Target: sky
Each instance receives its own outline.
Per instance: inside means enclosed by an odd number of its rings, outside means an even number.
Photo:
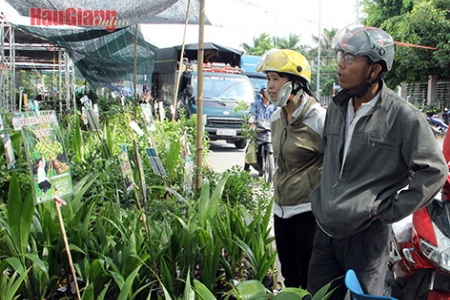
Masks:
[[[253,46],[253,40],[263,33],[268,33],[272,36],[287,38],[291,33],[300,36],[302,44],[315,46],[311,36],[317,36],[325,29],[337,28],[339,29],[356,22],[361,13],[357,14],[357,0],[231,0],[205,0],[205,14],[213,25],[204,27],[204,42],[212,42],[231,47],[242,49],[242,44],[246,43]],[[168,47],[183,44],[184,25],[142,25],[141,27],[147,39],[158,47]],[[186,43],[194,43],[198,42],[199,31],[198,26],[190,25],[186,31]]]

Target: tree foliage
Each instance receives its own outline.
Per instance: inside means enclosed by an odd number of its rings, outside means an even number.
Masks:
[[[445,0],[364,0],[364,10],[367,14],[367,18],[363,21],[364,25],[379,27],[387,31],[397,43],[397,48],[393,70],[387,74],[386,79],[389,86],[393,87],[403,82],[426,81],[430,75],[436,75],[440,78],[450,78],[450,72],[450,5],[450,1]]]
[[[268,50],[274,48],[273,44],[273,40],[268,33],[262,33],[260,36],[253,39],[253,46],[252,46],[248,44],[244,43],[243,46],[244,49],[247,54],[260,56],[261,55]]]

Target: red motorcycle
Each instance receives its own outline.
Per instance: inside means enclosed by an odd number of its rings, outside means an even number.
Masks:
[[[410,300],[450,300],[450,172],[445,184],[441,191],[430,204],[413,213],[411,218],[401,225],[402,230],[395,230],[395,224],[393,224],[394,231],[391,256],[392,257],[391,266],[394,282],[391,286],[391,295],[399,299]],[[444,141],[444,155],[448,162],[450,159],[450,135],[447,135]]]

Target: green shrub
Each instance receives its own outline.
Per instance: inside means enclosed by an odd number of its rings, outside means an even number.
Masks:
[[[102,114],[102,132],[84,131],[79,114],[67,115],[60,121],[74,182],[74,194],[66,200],[69,205],[61,207],[63,222],[69,241],[72,258],[84,299],[147,299],[148,295],[177,299],[193,293],[194,280],[201,281],[212,294],[219,295],[232,289],[232,282],[253,279],[259,280],[272,271],[275,254],[271,247],[273,239],[270,235],[269,221],[271,212],[271,188],[236,167],[222,174],[215,173],[206,165],[201,171],[205,182],[200,190],[185,188],[184,162],[180,156],[180,137],[185,133],[189,148],[195,160],[196,118],[162,122],[156,121],[156,131],[152,132],[152,141],[167,172],[166,179],[154,174],[143,150],[151,145],[146,135],[140,137],[129,128],[129,122],[135,119],[133,107],[112,107]],[[67,255],[61,235],[60,226],[54,203],[48,202],[32,205],[29,175],[19,133],[13,133],[17,162],[12,170],[0,169],[0,190],[9,192],[0,201],[0,215],[0,270],[10,270],[0,276],[0,286],[17,298],[39,299],[55,297],[58,288],[67,286],[72,280]],[[121,150],[121,145],[127,146],[137,186],[134,192],[126,193],[117,156]],[[138,147],[146,182],[146,190],[140,188],[134,145]],[[147,204],[141,201],[145,193]],[[205,138],[203,150],[208,148]],[[143,124],[136,120],[144,128]]]

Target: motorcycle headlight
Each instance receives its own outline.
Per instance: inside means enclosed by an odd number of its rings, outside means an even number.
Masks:
[[[443,234],[435,224],[431,224],[433,225],[434,232],[436,236],[437,243],[437,247],[431,244],[425,240],[421,238],[420,241],[420,245],[422,253],[433,263],[438,267],[446,270],[450,272],[450,239]]]

